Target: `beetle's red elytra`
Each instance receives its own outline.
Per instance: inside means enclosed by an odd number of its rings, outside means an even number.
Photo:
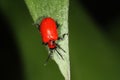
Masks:
[[[48,44],[48,47],[51,49],[56,48],[56,46],[55,41],[58,40],[58,34],[56,22],[51,18],[49,16],[48,18],[44,18],[40,24],[40,29],[39,27],[42,38],[43,43]]]
[[[56,41],[61,39],[58,34],[58,26],[56,22],[53,18],[49,17],[45,17],[47,18],[43,18],[39,24],[38,28],[39,26],[39,30],[42,38],[43,45],[44,43],[47,47],[48,45],[48,47],[50,51],[48,52],[50,52],[47,59],[47,62],[53,53],[53,51],[56,51],[57,52],[59,56],[61,56],[62,59],[64,60],[64,59],[60,52],[57,50],[58,48],[65,52],[65,49],[64,51]],[[64,35],[63,36],[64,38]]]

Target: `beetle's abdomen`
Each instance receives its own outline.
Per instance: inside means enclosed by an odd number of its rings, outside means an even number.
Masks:
[[[58,35],[56,22],[51,18],[44,18],[41,23],[40,26],[40,32],[42,37],[42,41],[45,43],[47,43],[51,40],[54,41],[58,39]]]

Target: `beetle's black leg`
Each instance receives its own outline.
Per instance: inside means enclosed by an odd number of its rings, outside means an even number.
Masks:
[[[57,29],[59,26],[60,26],[56,20]]]
[[[58,36],[58,40],[63,40],[63,38],[59,37]]]
[[[64,36],[69,34],[67,33],[65,33],[61,36],[63,37],[58,37],[58,40],[62,40],[66,37]]]
[[[68,33],[64,33],[63,36],[64,39],[66,34],[68,37]]]
[[[46,65],[48,62],[53,52],[54,51],[50,50],[50,53],[49,53],[44,65]]]
[[[43,43],[41,44],[46,46],[48,43],[41,42]]]
[[[41,25],[34,23],[32,25],[36,26],[36,28],[38,28],[39,31],[39,26]]]
[[[57,29],[58,28],[63,25],[59,24],[56,20]]]
[[[66,33],[62,35],[62,39],[61,37],[58,37],[58,40],[62,40],[66,37],[64,36],[69,34],[67,33]],[[56,46],[64,52],[66,51],[59,46],[61,45],[56,44]]]

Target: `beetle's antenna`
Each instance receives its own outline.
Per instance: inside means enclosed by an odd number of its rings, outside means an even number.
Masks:
[[[60,55],[63,60],[65,59],[63,57],[59,52],[55,47],[55,51]]]
[[[63,49],[57,44],[55,45],[64,52],[66,53],[67,52]]]

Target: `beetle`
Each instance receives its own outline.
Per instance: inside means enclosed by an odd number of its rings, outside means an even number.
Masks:
[[[49,59],[53,53],[53,51],[56,51],[60,57],[64,60],[63,56],[61,54],[57,49],[59,48],[60,49],[64,52],[66,51],[60,47],[60,45],[55,41],[59,40],[63,40],[63,39],[66,34],[63,34],[63,38],[59,37],[58,33],[58,29],[59,25],[58,24],[54,19],[50,17],[46,17],[45,19],[44,17],[38,25],[38,28],[40,32],[42,39],[42,43],[47,46],[48,46],[49,50],[49,52],[50,52],[46,61],[47,63]]]

